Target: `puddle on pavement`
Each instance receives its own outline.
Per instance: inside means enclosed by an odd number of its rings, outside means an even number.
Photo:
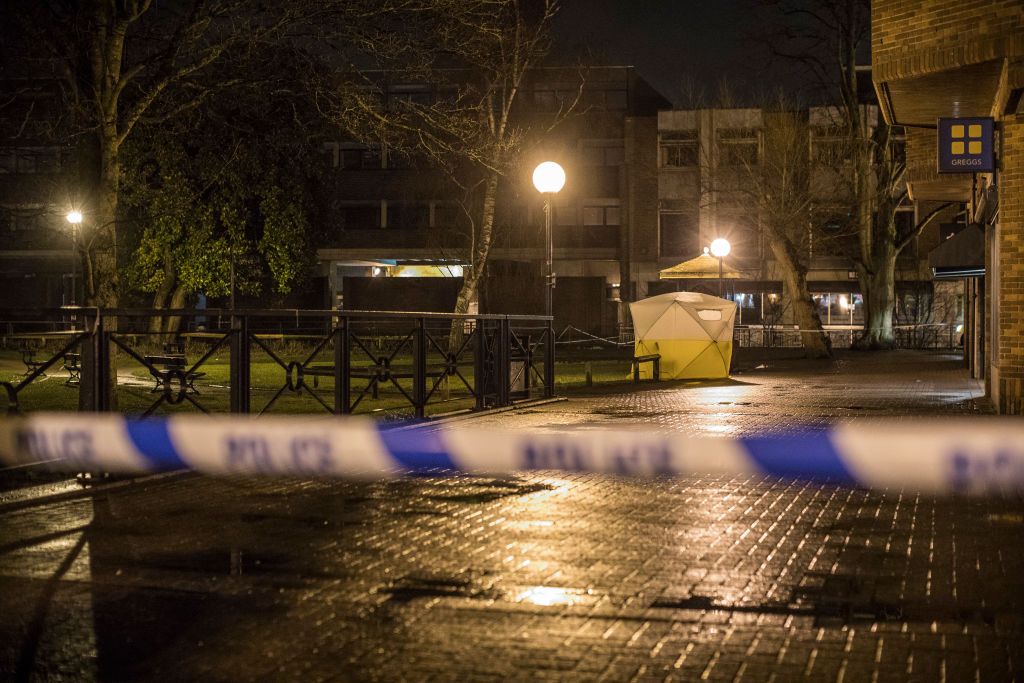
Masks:
[[[448,577],[406,576],[383,588],[378,592],[389,596],[389,601],[401,604],[405,604],[418,599],[443,598],[495,599],[501,596],[491,589],[479,585],[470,577]]]
[[[549,586],[532,586],[518,592],[512,600],[518,603],[528,603],[539,606],[566,606],[578,604],[585,601],[593,603],[592,591],[588,590]]]

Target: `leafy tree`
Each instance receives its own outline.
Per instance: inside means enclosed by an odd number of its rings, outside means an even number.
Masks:
[[[255,106],[245,114],[232,106],[232,126],[226,126],[222,116],[196,117],[195,126],[141,133],[132,142],[126,155],[125,194],[126,221],[140,226],[127,272],[130,286],[152,295],[153,308],[181,308],[190,295],[201,292],[214,297],[261,293],[267,285],[275,293],[286,294],[303,281],[311,264],[309,238],[313,205],[310,189],[317,179],[315,148],[306,136],[283,124],[271,135],[247,126],[268,111]]]

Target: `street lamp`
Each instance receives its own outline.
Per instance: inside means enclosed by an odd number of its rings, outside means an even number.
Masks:
[[[72,226],[72,269],[71,304],[76,306],[77,300],[76,292],[77,272],[77,240],[79,227],[83,220],[83,214],[77,210],[72,210],[66,215],[66,219]]]
[[[714,239],[710,246],[710,251],[713,256],[719,258],[719,296],[723,297],[724,293],[723,276],[723,259],[731,252],[731,246],[727,239],[721,238]]]
[[[551,204],[552,196],[563,188],[566,180],[565,172],[559,164],[551,161],[546,161],[537,166],[533,173],[532,180],[536,189],[543,194],[545,201],[545,268],[546,286],[545,313],[548,317],[553,315],[553,290],[555,286],[555,276],[553,269],[552,209]]]

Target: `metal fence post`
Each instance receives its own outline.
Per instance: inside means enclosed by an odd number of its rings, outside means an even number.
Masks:
[[[499,323],[499,334],[497,354],[495,356],[495,372],[499,406],[511,405],[510,391],[511,359],[511,326],[508,317],[503,317]]]
[[[555,371],[555,346],[553,321],[549,319],[546,326],[546,340],[544,352],[544,363],[545,367],[544,378],[544,398],[552,398],[554,395]]]
[[[335,331],[334,360],[334,385],[335,414],[349,414],[351,410],[351,372],[349,319],[345,316],[340,316],[338,327]]]
[[[413,381],[413,394],[415,413],[417,418],[425,417],[426,400],[427,346],[425,318],[420,317],[417,321],[417,326],[414,332],[414,358]]]
[[[110,333],[106,330],[103,315],[98,311],[91,342],[90,354],[93,365],[93,374],[91,386],[91,402],[90,409],[97,412],[108,412],[111,408],[111,398],[110,337]]]
[[[232,413],[248,414],[250,410],[251,366],[250,359],[251,352],[249,332],[249,321],[247,315],[232,315],[231,322],[232,334],[230,348],[230,409]]]
[[[476,396],[475,409],[479,411],[484,409],[485,405],[484,395],[486,391],[485,368],[486,344],[486,336],[487,332],[485,328],[483,319],[475,318],[475,325],[474,334],[476,334],[474,358],[474,387]]]

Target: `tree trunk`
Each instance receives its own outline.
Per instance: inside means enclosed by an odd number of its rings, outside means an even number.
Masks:
[[[163,310],[167,304],[168,299],[174,291],[176,276],[172,255],[169,248],[164,248],[163,267],[164,275],[160,285],[154,294],[152,306],[154,310]],[[151,334],[157,335],[165,332],[165,316],[155,315],[150,318],[149,329]]]
[[[118,306],[120,277],[117,260],[117,220],[120,166],[115,132],[105,131],[99,140],[101,164],[96,195],[96,204],[88,248],[90,252],[89,271],[86,275],[86,303],[91,306],[114,308]]]
[[[83,241],[84,262],[83,285],[85,305],[98,308],[114,308],[118,307],[120,278],[117,263],[117,243],[116,224],[118,205],[120,164],[116,129],[110,123],[102,127],[97,140],[99,171],[96,181],[95,202],[87,236]],[[117,411],[117,349],[112,343],[108,349],[107,388],[110,410]],[[86,353],[82,359],[82,388],[95,385],[97,371],[91,355]],[[95,410],[90,391],[79,391],[79,407],[83,410]],[[118,318],[110,316],[102,319],[106,332],[117,332]]]
[[[164,331],[166,335],[165,342],[170,342],[175,334],[179,331],[181,323],[181,316],[167,316],[165,319]],[[183,309],[188,292],[180,285],[176,287],[170,300],[169,309],[174,310]]]
[[[454,314],[466,314],[473,299],[478,296],[480,284],[485,274],[493,239],[493,228],[499,175],[491,171],[486,180],[479,224],[480,228],[474,242],[471,255],[472,265],[468,273],[464,273],[464,280],[457,297]],[[453,320],[449,337],[449,351],[454,353],[462,343],[464,326],[463,321]]]
[[[893,315],[895,308],[895,273],[896,253],[893,245],[885,243],[872,257],[867,268],[859,269],[860,282],[864,299],[865,321],[864,332],[855,344],[856,348],[865,350],[890,349],[895,347],[895,339],[893,325]]]
[[[773,238],[771,247],[777,261],[782,268],[785,288],[792,305],[795,319],[801,334],[801,341],[807,358],[826,358],[831,356],[831,343],[825,332],[818,312],[807,285],[806,270],[800,267],[783,242]]]

